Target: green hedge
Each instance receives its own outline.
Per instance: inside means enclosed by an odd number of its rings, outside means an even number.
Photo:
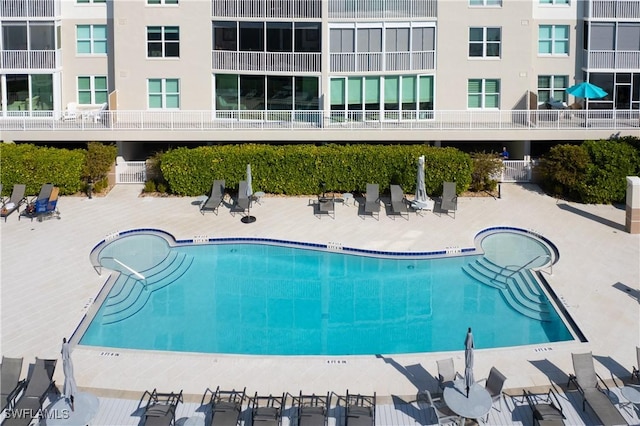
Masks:
[[[623,202],[626,195],[626,176],[640,175],[640,145],[636,144],[637,140],[627,138],[623,140],[613,140],[587,141],[579,145],[559,145],[552,148],[547,155],[542,157],[539,167],[543,180],[542,184],[545,189],[556,195],[575,201],[586,203],[606,203]]]
[[[81,173],[85,158],[85,152],[81,150],[73,150],[34,146],[30,144],[10,144],[2,143],[0,147],[0,180],[3,185],[3,195],[9,195],[14,184],[26,184],[26,195],[37,195],[43,183],[50,183],[59,187],[61,195],[73,194],[79,191],[83,186],[81,179]]]
[[[26,184],[26,195],[37,195],[43,183],[50,183],[60,188],[60,195],[68,195],[77,193],[85,189],[85,179],[87,170],[93,171],[98,170],[103,171],[105,162],[105,156],[111,157],[110,164],[115,161],[116,151],[115,147],[108,145],[100,146],[95,142],[90,150],[78,149],[73,150],[48,147],[40,147],[30,144],[0,143],[0,181],[3,185],[2,196],[10,195],[14,184]]]
[[[425,155],[426,173],[425,183],[427,192],[431,195],[441,195],[443,181],[457,181],[458,193],[467,190],[471,182],[472,161],[469,155],[453,148],[436,148],[423,145],[286,145],[282,146],[270,145],[246,144],[242,145],[225,145],[174,149],[160,155],[159,161],[163,179],[168,183],[170,192],[179,195],[198,195],[209,192],[213,179],[225,179],[227,188],[237,188],[238,182],[245,179],[246,165],[251,163],[254,192],[260,190],[270,194],[306,195],[319,193],[320,182],[326,183],[326,192],[363,192],[367,183],[379,183],[382,192],[387,190],[390,184],[400,184],[407,193],[415,192],[417,160],[420,155]]]

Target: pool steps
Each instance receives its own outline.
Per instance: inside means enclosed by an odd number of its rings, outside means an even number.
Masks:
[[[150,269],[141,272],[146,278],[146,285],[138,279],[130,275],[121,274],[114,286],[113,293],[104,303],[103,320],[104,325],[115,323],[131,317],[143,308],[153,292],[169,285],[181,277],[189,268],[194,260],[192,256],[172,250],[167,257]]]
[[[515,271],[496,264],[485,257],[482,257],[462,267],[463,271],[481,283],[499,290],[503,298],[509,306],[523,315],[536,320],[546,322],[551,321],[551,317],[549,303],[537,284],[535,278],[530,270],[526,269]]]

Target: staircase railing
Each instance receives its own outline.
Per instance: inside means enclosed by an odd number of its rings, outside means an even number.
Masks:
[[[524,265],[519,267],[510,274],[506,276],[508,279],[525,268],[537,260],[543,258],[547,258],[551,260],[551,256],[546,254],[544,255],[539,255],[532,259]],[[549,268],[550,270],[549,275],[553,275],[553,271],[552,269],[553,265],[553,261],[549,263]]]
[[[104,257],[103,260],[112,260],[124,268],[137,278],[138,278],[138,282],[142,284],[144,289],[146,290],[147,286],[147,281],[145,277],[143,275],[127,265],[117,259],[113,257]]]

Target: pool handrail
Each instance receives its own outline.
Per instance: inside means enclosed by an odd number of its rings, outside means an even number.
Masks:
[[[547,254],[542,254],[544,255],[539,255],[532,259],[530,261],[523,265],[519,267],[506,277],[508,278],[512,277],[515,274],[519,272],[525,268],[532,263],[541,258],[547,258],[551,260],[552,260],[551,256]],[[550,275],[553,275],[553,269],[552,271],[553,263],[553,262],[550,262],[549,266],[550,270]]]
[[[147,282],[145,277],[140,273],[136,271],[132,268],[128,266],[114,257],[104,257],[101,259],[107,259],[112,260],[120,265],[126,269],[138,278],[142,283],[145,290],[147,286]]]

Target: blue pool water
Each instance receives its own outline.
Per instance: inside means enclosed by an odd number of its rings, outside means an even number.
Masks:
[[[410,353],[455,350],[461,349],[467,327],[473,327],[477,348],[503,347],[571,340],[571,334],[547,300],[524,301],[524,310],[504,287],[493,287],[474,278],[474,269],[495,268],[488,274],[507,276],[537,257],[530,266],[541,266],[549,262],[550,251],[542,241],[521,234],[505,232],[488,235],[481,241],[485,254],[421,259],[382,258],[262,244],[179,244],[173,247],[157,235],[134,234],[109,242],[100,253],[100,264],[123,272],[79,342],[85,345],[122,348],[217,353],[291,355],[329,355]],[[531,292],[543,292],[520,271]],[[131,269],[139,272],[145,279],[136,278]]]

